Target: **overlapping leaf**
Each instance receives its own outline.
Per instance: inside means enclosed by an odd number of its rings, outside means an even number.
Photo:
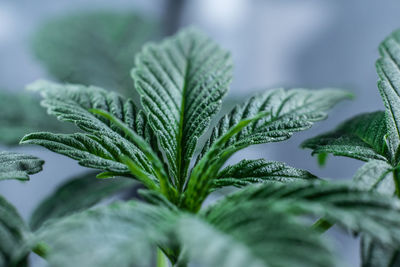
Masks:
[[[272,161],[267,161],[263,159],[259,159],[257,160],[243,160],[236,164],[227,167],[220,171],[217,178],[214,181],[214,186],[215,188],[227,186],[234,186],[241,187],[255,183],[272,182],[287,182],[305,180],[312,180],[317,179],[317,177],[306,171],[288,166],[285,163]]]
[[[0,196],[0,266],[27,266],[27,255],[29,254],[30,248],[26,245],[26,241],[29,232],[28,228],[12,204],[8,203],[4,198]]]
[[[331,153],[338,156],[345,156],[355,158],[360,160],[367,161],[372,159],[385,160],[388,158],[386,145],[384,137],[386,135],[387,131],[385,120],[385,113],[381,111],[370,113],[365,113],[357,116],[343,123],[335,130],[331,132],[317,136],[306,141],[302,145],[303,148],[312,148],[313,154],[326,153]]]
[[[115,264],[119,266],[151,266],[151,250],[155,244],[168,243],[171,236],[175,237],[175,242],[179,242],[184,252],[178,263],[190,261],[208,267],[283,266],[279,263],[291,264],[295,263],[299,266],[332,266],[332,260],[329,247],[325,244],[315,232],[293,217],[272,209],[263,213],[254,212],[248,205],[222,208],[202,216],[180,213],[162,208],[134,202],[117,203],[72,215],[49,223],[38,231],[35,240],[45,248],[45,256],[52,265],[64,267],[84,264],[86,266],[108,266]],[[241,212],[242,216],[238,217],[237,213]]]
[[[260,206],[243,203],[236,205],[224,205],[212,210],[207,214],[204,219],[193,217],[184,218],[177,227],[178,235],[184,245],[185,251],[192,261],[200,266],[209,267],[244,267],[287,266],[333,266],[333,260],[327,242],[322,240],[318,234],[293,217],[272,208],[260,210]]]
[[[315,122],[323,119],[327,116],[326,111],[339,101],[350,97],[349,93],[338,90],[324,89],[326,90],[313,91],[302,89],[297,89],[286,91],[282,89],[269,90],[263,94],[251,98],[242,105],[235,108],[228,114],[223,117],[214,129],[210,138],[205,145],[201,154],[199,155],[197,164],[193,169],[187,187],[187,193],[184,201],[186,207],[190,210],[197,210],[206,196],[213,183],[213,177],[217,176],[220,169],[230,156],[239,150],[254,144],[282,141],[288,138],[295,132],[307,129]]]
[[[44,161],[33,156],[18,153],[10,152],[0,152],[0,180],[8,179],[29,180],[29,175],[34,174],[42,170],[42,166],[44,163]]]
[[[51,221],[38,230],[35,236],[35,241],[43,248],[45,257],[52,266],[67,267],[77,266],[98,267],[118,266],[125,267],[136,266],[141,267],[152,266],[152,257],[156,242],[164,242],[166,237],[164,230],[167,231],[175,219],[174,213],[166,209],[135,202],[118,202],[113,204],[86,211]]]
[[[157,151],[157,142],[151,130],[143,113],[137,110],[133,102],[129,99],[125,100],[118,94],[95,87],[88,87],[77,85],[60,85],[43,81],[38,81],[30,86],[31,89],[41,91],[45,99],[42,103],[47,108],[49,113],[55,115],[59,120],[73,122],[86,133],[67,134],[39,133],[29,134],[23,138],[22,143],[41,145],[51,150],[78,160],[80,164],[87,167],[100,169],[109,171],[115,174],[129,174],[128,168],[120,158],[125,155],[132,159],[135,163],[147,173],[151,179],[156,180],[153,166],[142,151],[128,138],[124,132],[111,122],[90,112],[91,109],[100,109],[112,114],[138,135],[148,142]]]
[[[228,85],[231,79],[231,71],[232,67],[230,55],[207,37],[195,29],[187,29],[158,45],[150,44],[144,47],[143,51],[137,56],[136,67],[132,72],[136,87],[141,96],[142,103],[149,118],[149,122],[158,136],[160,144],[164,151],[168,162],[170,174],[182,188],[185,181],[190,161],[195,150],[198,138],[206,131],[211,119],[218,111],[221,105],[221,100],[227,91]]]
[[[59,186],[55,192],[49,196],[38,205],[31,216],[30,223],[31,228],[34,230],[38,228],[46,221],[50,219],[58,218],[89,208],[103,200],[110,197],[118,192],[128,188],[134,184],[132,180],[124,178],[117,178],[105,180],[95,179],[96,173],[88,173],[77,177],[76,177]]]
[[[86,12],[67,16],[50,20],[41,27],[34,37],[33,48],[35,54],[47,69],[49,73],[62,82],[77,83],[88,85],[95,85],[121,92],[125,95],[132,96],[132,82],[130,76],[130,70],[134,64],[134,56],[145,42],[158,36],[157,23],[129,12],[108,12]]]
[[[220,202],[217,206],[232,205],[246,202],[253,203],[261,202],[263,205],[274,204],[281,202],[290,204],[290,211],[301,212],[301,211],[326,218],[328,222],[336,223],[350,230],[357,232],[362,232],[383,244],[395,246],[400,245],[400,226],[398,223],[400,219],[400,202],[390,197],[372,192],[361,190],[355,187],[344,184],[333,184],[325,182],[320,182],[316,183],[294,183],[284,184],[274,183],[248,187],[243,190],[233,194]]]

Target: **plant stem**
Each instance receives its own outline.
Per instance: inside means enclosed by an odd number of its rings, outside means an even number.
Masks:
[[[321,233],[321,234],[325,232],[330,229],[333,225],[333,224],[323,218],[320,218],[319,220],[315,222],[312,226],[313,229]]]
[[[165,256],[161,249],[157,248],[157,267],[168,267],[169,265],[167,257]]]

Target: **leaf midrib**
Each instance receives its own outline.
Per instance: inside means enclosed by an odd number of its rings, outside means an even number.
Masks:
[[[178,189],[181,193],[184,188],[186,172],[185,169],[186,169],[184,161],[183,152],[183,133],[184,127],[183,127],[185,115],[186,93],[189,81],[190,59],[192,53],[193,47],[193,43],[191,42],[187,55],[188,61],[187,59],[187,64],[184,71],[184,77],[182,93],[181,106],[180,110],[179,127],[177,145],[178,150],[177,157],[177,167],[178,165],[177,182]]]

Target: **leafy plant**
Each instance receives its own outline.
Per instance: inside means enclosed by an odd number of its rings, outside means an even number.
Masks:
[[[400,198],[400,178],[399,174],[400,160],[399,156],[400,133],[399,129],[400,123],[400,79],[400,49],[400,31],[395,31],[381,43],[379,48],[380,56],[376,63],[377,72],[379,77],[378,88],[385,106],[385,111],[379,111],[361,114],[343,123],[334,131],[309,139],[303,143],[303,147],[314,149],[312,154],[325,154],[329,153],[339,156],[344,156],[366,161],[365,165],[360,168],[353,178],[354,183],[359,187],[366,190],[375,191]],[[362,238],[362,266],[400,266],[400,252],[393,247],[383,246],[367,236]]]
[[[100,170],[97,177],[104,179],[100,185],[87,178],[80,178],[62,186],[39,206],[30,220],[33,231],[28,230],[24,256],[30,250],[45,258],[51,266],[153,266],[156,258],[158,266],[186,266],[190,263],[210,267],[253,266],[334,266],[336,262],[329,241],[320,235],[326,228],[335,223],[347,230],[361,234],[373,244],[393,248],[400,247],[400,201],[352,183],[335,183],[320,179],[307,171],[288,166],[284,163],[262,159],[241,161],[226,167],[228,161],[233,154],[251,145],[282,141],[288,139],[296,132],[308,129],[316,122],[326,118],[328,110],[338,102],[352,96],[341,90],[272,89],[252,97],[223,116],[216,124],[203,145],[199,142],[218,113],[232,77],[231,56],[197,29],[189,28],[158,44],[148,43],[137,56],[132,75],[136,89],[140,95],[142,108],[137,107],[132,100],[99,87],[38,81],[29,86],[30,90],[39,91],[43,97],[42,105],[60,120],[74,123],[81,131],[73,134],[41,132],[26,135],[20,143],[40,145],[76,160],[83,166]],[[145,188],[138,191],[144,201],[133,200],[121,201],[90,208],[106,197],[128,186],[132,180],[138,180]],[[205,200],[215,191],[228,186],[237,188],[231,193],[207,205]],[[313,224],[314,218],[323,218]]]

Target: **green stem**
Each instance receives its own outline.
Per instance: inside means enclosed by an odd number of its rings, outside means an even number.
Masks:
[[[168,260],[164,253],[163,253],[161,249],[157,248],[157,267],[168,267],[169,265]]]
[[[323,218],[320,218],[319,220],[315,222],[312,226],[313,229],[321,233],[321,234],[325,232],[330,229],[333,225],[333,224]]]

